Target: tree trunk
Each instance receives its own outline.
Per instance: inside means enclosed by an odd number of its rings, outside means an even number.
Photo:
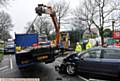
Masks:
[[[104,38],[105,37],[101,36],[101,41],[103,47],[104,44]]]
[[[92,37],[92,32],[90,26],[89,27],[89,31],[91,39]]]
[[[104,45],[104,40],[103,31],[101,29],[100,33],[102,46]]]

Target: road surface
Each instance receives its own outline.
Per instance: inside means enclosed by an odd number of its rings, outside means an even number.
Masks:
[[[93,79],[87,80],[86,78],[79,76],[74,76],[74,77],[66,75],[67,74],[59,74],[56,70],[55,72],[54,66],[60,64],[62,61],[63,57],[61,57],[57,58],[55,62],[49,64],[39,63],[32,66],[31,67],[20,70],[18,68],[15,61],[15,56],[13,55],[4,55],[2,62],[0,64],[0,78],[39,78],[40,80],[41,81],[101,81],[99,80]]]

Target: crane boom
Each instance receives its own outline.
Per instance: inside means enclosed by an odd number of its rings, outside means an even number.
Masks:
[[[58,22],[57,21],[56,13],[55,12],[51,6],[47,6],[42,4],[38,4],[38,7],[35,8],[36,13],[40,16],[42,16],[42,14],[49,14],[52,19],[55,29],[56,35],[56,40],[55,38],[56,42],[57,47],[58,46],[60,39],[60,26]]]

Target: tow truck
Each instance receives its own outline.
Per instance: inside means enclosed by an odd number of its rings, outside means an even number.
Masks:
[[[21,68],[26,67],[30,65],[32,65],[38,63],[44,62],[46,63],[50,63],[54,61],[55,60],[56,50],[59,50],[60,38],[60,26],[57,21],[56,13],[55,12],[51,6],[47,6],[42,4],[38,4],[38,7],[35,8],[36,13],[40,16],[42,16],[43,12],[45,14],[49,14],[52,19],[55,29],[56,35],[55,40],[53,40],[50,42],[44,43],[46,42],[40,42],[41,38],[47,38],[45,37],[39,37],[38,34],[34,33],[30,34],[26,33],[28,34],[15,34],[15,41],[16,47],[21,47],[22,50],[17,52],[16,53],[15,55],[16,59],[16,63],[18,66],[18,68]],[[47,44],[47,47],[43,45],[46,44]]]

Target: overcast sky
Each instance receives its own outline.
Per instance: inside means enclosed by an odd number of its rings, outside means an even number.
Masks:
[[[38,4],[42,3],[47,5],[48,4],[53,4],[51,3],[56,2],[59,0],[15,0],[11,2],[9,6],[8,6],[6,10],[10,15],[12,19],[14,26],[14,28],[12,32],[11,32],[13,37],[14,33],[25,33],[24,27],[26,26],[27,22],[33,21],[36,16],[35,9],[35,8]],[[79,4],[80,0],[65,0],[70,2],[70,6],[71,8],[75,8]]]

